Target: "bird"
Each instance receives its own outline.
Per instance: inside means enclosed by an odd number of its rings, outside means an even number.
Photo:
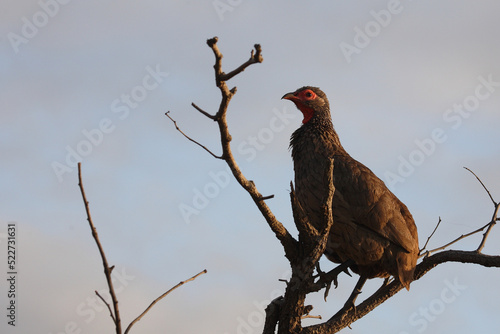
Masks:
[[[324,222],[322,205],[325,197],[330,188],[324,178],[333,158],[333,174],[332,181],[335,188],[332,201],[333,224],[330,230],[324,254],[326,258],[335,263],[351,263],[349,268],[361,276],[346,304],[354,306],[354,302],[366,280],[377,277],[385,278],[385,285],[390,277],[395,277],[408,291],[412,282],[419,252],[417,227],[409,210],[368,167],[351,157],[343,147],[333,126],[328,98],[319,87],[305,86],[285,95],[281,98],[293,102],[303,115],[302,125],[291,135],[290,146],[294,166],[295,180],[295,197],[313,226],[320,228]]]

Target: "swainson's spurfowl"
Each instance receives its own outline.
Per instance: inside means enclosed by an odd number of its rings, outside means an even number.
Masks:
[[[315,87],[305,86],[291,93],[285,94],[282,98],[292,101],[303,114],[303,124],[292,134],[290,144],[294,164],[296,197],[312,224],[319,227],[323,219],[321,205],[329,186],[324,181],[324,176],[332,157],[334,161],[333,174],[333,181],[335,188],[332,211],[333,215],[333,222],[325,252],[326,258],[339,264],[348,260],[356,263],[350,268],[361,276],[357,285],[358,291],[368,278],[378,277],[387,278],[394,275],[408,290],[412,281],[419,251],[417,229],[411,214],[407,208],[370,169],[350,156],[342,146],[332,123],[329,102],[324,92]]]

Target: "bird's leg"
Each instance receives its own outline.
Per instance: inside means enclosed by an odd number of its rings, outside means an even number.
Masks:
[[[376,293],[378,292],[385,287],[391,282],[391,277],[386,277],[388,278],[385,278],[381,286],[376,292]]]
[[[340,316],[348,311],[353,307],[355,314],[356,312],[355,302],[358,295],[362,292],[361,290],[367,280],[367,276],[360,276],[360,277],[346,303],[345,303],[343,308],[336,313],[334,317]]]
[[[350,260],[347,260],[333,269],[327,273],[320,270],[319,263],[316,264],[316,269],[318,273],[316,277],[319,277],[319,280],[315,284],[318,289],[314,289],[313,291],[317,291],[324,287],[326,287],[324,297],[325,301],[326,301],[331,285],[332,281],[337,289],[338,283],[338,275],[343,272],[351,276],[348,269],[354,262]]]
[[[358,295],[362,292],[361,290],[367,280],[367,276],[360,276],[360,277],[354,289],[344,306],[344,308],[348,308],[353,307],[355,308],[355,304],[354,304]]]

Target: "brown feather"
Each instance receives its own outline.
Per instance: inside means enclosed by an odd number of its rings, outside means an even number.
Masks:
[[[313,108],[314,114],[310,119],[292,134],[290,145],[294,164],[296,197],[308,216],[312,224],[319,225],[322,220],[321,202],[330,185],[324,183],[323,176],[329,165],[330,157],[334,159],[333,181],[335,188],[332,211],[334,220],[325,254],[332,262],[342,262],[350,259],[356,263],[353,271],[370,278],[395,276],[408,289],[413,277],[419,251],[417,229],[411,214],[407,208],[369,168],[352,158],[343,148],[331,121],[328,99],[322,91],[314,87],[304,87],[291,94],[284,97],[290,99],[300,108]],[[314,100],[299,100],[305,90],[312,90],[316,95]]]

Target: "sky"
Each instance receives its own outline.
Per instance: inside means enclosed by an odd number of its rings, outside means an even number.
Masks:
[[[432,249],[488,223],[494,207],[476,178],[462,167],[468,167],[480,177],[497,202],[500,198],[500,65],[498,1],[425,0],[274,2],[234,0],[198,1],[132,1],[4,0],[0,14],[0,255],[3,274],[0,293],[1,333],[113,333],[110,315],[93,291],[106,295],[106,283],[98,250],[92,238],[78,184],[77,162],[81,162],[83,182],[95,225],[110,264],[115,266],[114,277],[124,328],[162,293],[206,268],[208,272],[171,293],[134,326],[131,333],[261,333],[266,303],[283,293],[290,271],[283,250],[250,198],[229,174],[226,165],[184,138],[165,115],[167,110],[185,132],[217,153],[221,152],[216,124],[191,107],[192,102],[214,114],[221,99],[213,77],[214,56],[205,40],[218,35],[224,71],[228,72],[247,60],[255,43],[261,44],[264,63],[253,65],[227,83],[238,88],[228,110],[233,153],[244,174],[255,183],[261,194],[275,196],[266,202],[286,228],[296,236],[288,197],[294,170],[288,148],[290,134],[301,125],[302,116],[290,102],[279,99],[286,93],[308,84],[320,87],[329,97],[335,127],[346,150],[378,175],[411,210],[418,228],[421,247],[441,217],[442,223],[428,245]],[[498,331],[499,270],[446,262],[360,320],[342,333],[492,333]],[[320,292],[305,301],[315,306],[312,314],[328,319],[342,306],[358,278],[344,276],[325,303]],[[16,256],[16,297],[8,298],[8,224],[15,226]],[[500,232],[494,227],[483,252],[500,255]],[[480,234],[453,245],[452,249],[473,250],[480,244]],[[16,307],[15,327],[8,325],[7,308],[14,299]],[[371,295],[382,282],[371,279],[360,298]],[[320,322],[316,319],[307,319],[304,326]],[[325,269],[332,265],[322,260]]]

